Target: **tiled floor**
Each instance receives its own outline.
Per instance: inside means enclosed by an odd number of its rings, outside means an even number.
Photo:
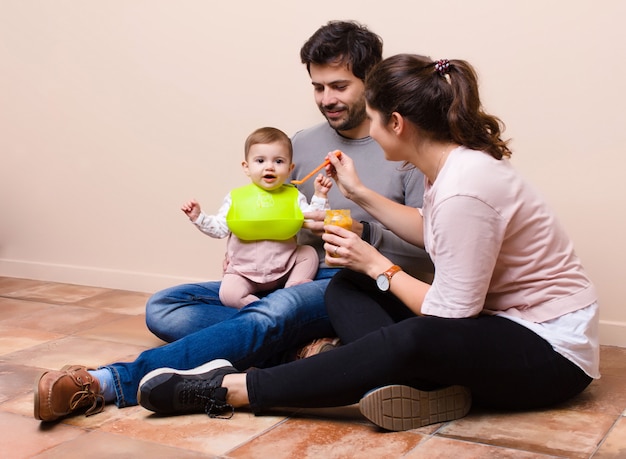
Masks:
[[[40,423],[33,418],[33,382],[41,369],[57,369],[69,363],[91,366],[132,358],[142,350],[162,343],[145,329],[143,313],[147,294],[91,287],[0,277],[0,457],[5,458],[151,458],[191,458],[202,457],[239,458],[523,458],[626,458],[626,349],[602,346],[601,377],[576,399],[554,409],[522,413],[501,413],[472,410],[466,418],[405,432],[392,433],[380,431],[363,419],[354,407],[329,410],[310,410],[257,417],[239,410],[231,420],[210,419],[204,415],[157,417],[140,407],[118,409],[111,404],[103,413],[89,417],[71,417],[56,423]]]

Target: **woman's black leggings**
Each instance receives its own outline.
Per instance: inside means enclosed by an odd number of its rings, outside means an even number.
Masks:
[[[275,407],[325,407],[349,405],[357,402],[371,389],[390,384],[403,384],[426,390],[452,385],[466,386],[471,390],[474,403],[503,409],[528,409],[548,406],[565,400],[581,392],[593,380],[577,366],[553,350],[549,343],[528,329],[506,318],[485,315],[477,318],[453,319],[415,315],[392,294],[380,292],[369,277],[344,269],[333,278],[326,292],[326,304],[331,321],[343,345],[336,349],[309,358],[270,368],[249,371],[247,381],[251,409],[256,412]]]

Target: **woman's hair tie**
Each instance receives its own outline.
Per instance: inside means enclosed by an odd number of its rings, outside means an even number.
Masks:
[[[450,64],[449,60],[447,59],[439,59],[435,64],[435,69],[439,74],[440,76],[444,76],[448,75]]]

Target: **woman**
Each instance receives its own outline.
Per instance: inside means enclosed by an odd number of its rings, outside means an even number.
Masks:
[[[330,157],[328,171],[344,194],[404,239],[429,251],[437,271],[432,286],[413,278],[352,232],[329,225],[325,236],[326,261],[346,268],[331,280],[325,299],[334,328],[344,345],[331,352],[272,368],[239,373],[225,361],[214,361],[190,371],[159,369],[147,375],[140,385],[140,404],[161,414],[204,410],[212,416],[247,405],[256,413],[272,407],[327,407],[359,403],[363,414],[383,429],[403,430],[465,416],[472,402],[504,409],[529,409],[554,405],[580,393],[599,374],[598,311],[595,289],[583,270],[570,241],[539,194],[524,181],[508,162],[511,152],[501,137],[501,121],[482,111],[475,72],[465,60],[435,61],[417,55],[397,55],[384,60],[371,71],[365,85],[371,136],[383,147],[387,160],[402,161],[421,170],[426,178],[423,210],[396,204],[362,185],[348,156]]]

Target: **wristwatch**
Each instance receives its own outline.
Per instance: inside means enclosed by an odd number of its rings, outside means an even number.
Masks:
[[[384,292],[389,290],[391,278],[398,272],[402,271],[401,267],[397,265],[393,265],[386,271],[378,275],[376,279],[376,283],[379,289]]]

